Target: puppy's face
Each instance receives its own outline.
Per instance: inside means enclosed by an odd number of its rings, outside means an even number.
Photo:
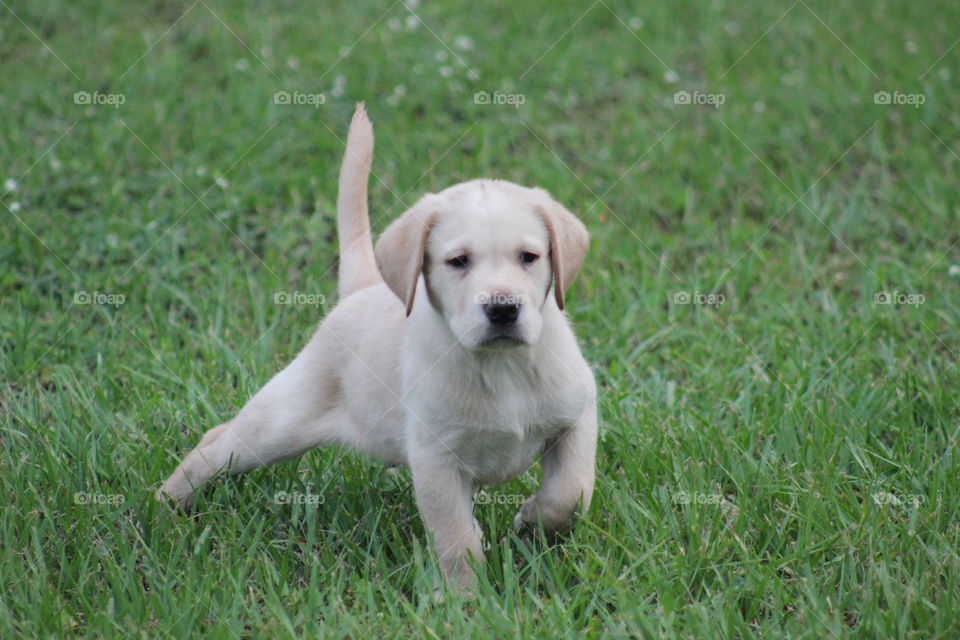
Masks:
[[[525,188],[505,181],[474,180],[425,197],[386,230],[377,245],[377,259],[385,281],[411,311],[418,276],[423,273],[430,304],[442,315],[457,341],[467,349],[499,349],[530,345],[539,339],[543,326],[542,308],[547,304],[552,280],[557,304],[563,308],[563,289],[579,268],[587,247],[587,233],[580,222],[542,190]]]
[[[423,269],[430,301],[436,310],[442,314],[455,337],[465,348],[501,348],[532,344],[538,340],[543,325],[541,309],[547,298],[551,281],[549,233],[532,200],[490,183],[477,189],[450,190],[428,236]]]

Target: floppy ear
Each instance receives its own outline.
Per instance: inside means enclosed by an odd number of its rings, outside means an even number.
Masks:
[[[432,202],[426,196],[392,223],[380,236],[375,247],[376,262],[384,281],[405,306],[408,316],[412,309],[418,278],[422,270],[427,237],[437,215],[437,211],[431,207]]]
[[[547,195],[547,205],[536,207],[548,230],[550,241],[550,255],[553,274],[555,299],[559,309],[564,310],[564,293],[579,271],[588,249],[589,235],[584,225],[571,212]]]

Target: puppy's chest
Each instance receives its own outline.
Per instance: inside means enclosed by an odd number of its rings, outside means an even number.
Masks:
[[[505,377],[489,385],[475,380],[476,386],[467,393],[456,394],[448,398],[445,404],[441,438],[464,466],[483,484],[499,484],[525,472],[547,441],[557,436],[573,422],[576,412],[574,399],[555,392],[549,393],[538,385],[527,380]]]
[[[475,430],[491,433],[513,434],[520,438],[537,438],[550,437],[563,427],[570,413],[571,398],[566,397],[556,388],[533,376],[503,375],[499,376],[477,376],[469,382],[469,389],[451,399],[450,410],[464,425],[472,425]]]

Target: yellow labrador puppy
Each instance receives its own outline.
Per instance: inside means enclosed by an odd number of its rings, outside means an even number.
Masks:
[[[425,196],[384,231],[374,250],[367,212],[367,186],[373,150],[373,130],[361,104],[351,123],[339,184],[338,229],[341,252],[339,282],[340,301],[294,361],[271,380],[231,420],[208,431],[158,492],[188,506],[209,478],[220,471],[238,473],[296,456],[319,445],[339,445],[359,450],[391,464],[410,465],[418,507],[433,538],[443,576],[456,588],[469,591],[475,578],[471,564],[482,560],[481,533],[472,513],[474,492],[480,487],[505,483],[526,471],[538,454],[542,462],[542,488],[524,502],[513,524],[538,523],[551,532],[568,528],[578,508],[587,509],[593,491],[597,421],[595,381],[563,312],[564,291],[582,265],[589,239],[584,226],[546,192],[498,180],[474,180]]]

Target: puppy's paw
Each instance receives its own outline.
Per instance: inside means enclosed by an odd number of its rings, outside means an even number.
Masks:
[[[195,501],[195,493],[188,485],[186,489],[179,488],[175,482],[173,476],[155,491],[155,497],[158,501],[166,503],[174,503],[176,507],[184,511],[189,512],[193,506]]]
[[[514,530],[521,538],[528,539],[541,529],[548,535],[548,539],[559,539],[572,528],[577,515],[576,510],[562,506],[544,506],[537,501],[534,495],[525,500],[513,521]]]
[[[445,573],[439,566],[435,565],[426,570],[432,574],[432,590],[422,596],[426,598],[428,603],[432,605],[439,605],[448,601],[463,600],[475,600],[476,577],[472,572],[462,573],[458,575]]]
[[[529,535],[531,530],[535,529],[536,523],[528,521],[524,518],[523,509],[517,512],[513,520],[513,529],[516,534],[522,537],[525,537]]]
[[[533,531],[536,531],[542,518],[541,510],[536,501],[536,496],[529,496],[523,503],[514,518],[513,524],[514,530],[517,534],[524,533],[528,534]]]
[[[529,544],[540,538],[541,524],[537,519],[535,508],[528,505],[533,498],[528,498],[521,509],[517,512],[513,520],[513,528],[514,532],[523,542]]]
[[[454,602],[459,601],[466,601],[471,602],[477,600],[477,594],[472,589],[468,590],[456,589],[451,590],[438,587],[433,590],[429,600],[431,605],[439,605],[443,604],[449,600]]]

